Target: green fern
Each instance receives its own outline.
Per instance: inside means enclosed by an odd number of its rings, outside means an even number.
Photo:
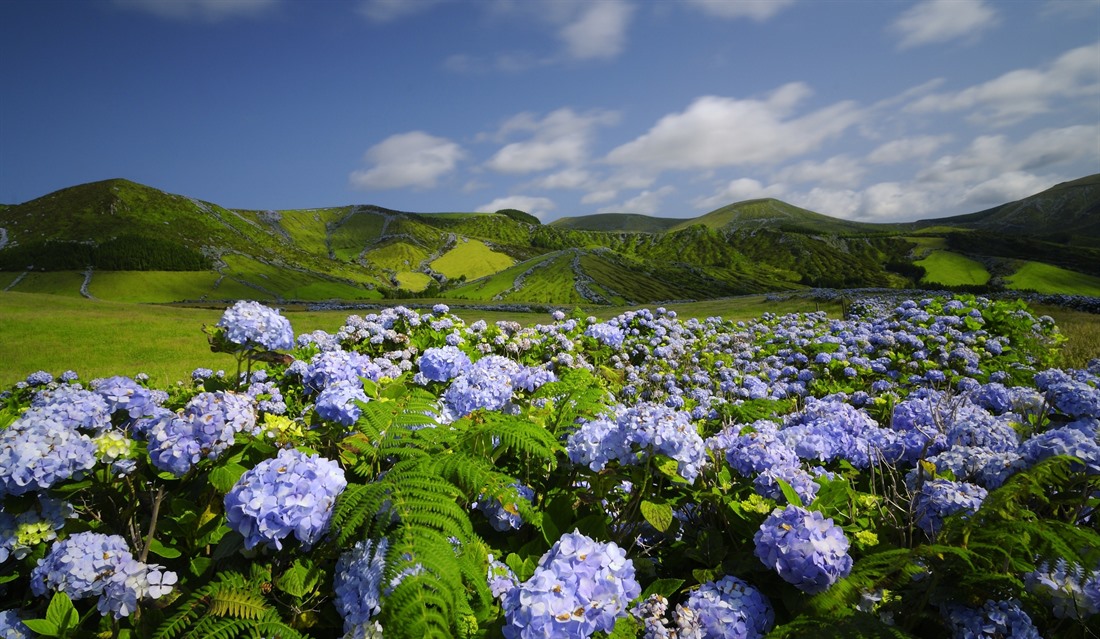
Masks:
[[[249,634],[257,637],[261,627],[276,627],[283,628],[277,636],[291,638],[303,636],[282,624],[277,610],[271,606],[262,592],[263,574],[259,573],[250,578],[232,570],[219,573],[217,581],[210,582],[192,592],[188,597],[179,599],[173,603],[174,613],[162,623],[154,635],[156,639],[236,637]]]

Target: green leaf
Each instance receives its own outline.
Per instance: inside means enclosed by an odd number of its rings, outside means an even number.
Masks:
[[[802,499],[791,486],[791,485],[782,479],[776,477],[776,481],[788,503],[800,507],[804,507]]]
[[[644,500],[641,504],[641,512],[646,521],[656,529],[661,532],[666,532],[671,525],[673,518],[673,511],[671,506],[666,503],[660,503]]]
[[[39,635],[47,637],[61,637],[59,629],[56,624],[45,619],[26,619],[22,621],[29,629]]]
[[[681,483],[687,483],[679,473],[679,465],[676,460],[662,456],[658,458],[656,466],[658,471],[665,476],[674,481]]]
[[[178,558],[182,553],[175,548],[165,545],[155,538],[151,540],[149,551],[156,555],[168,559]]]
[[[223,466],[214,467],[210,472],[209,477],[210,484],[220,493],[228,493],[247,470],[244,466],[237,464],[227,464]]]
[[[75,626],[78,622],[79,616],[69,596],[63,592],[57,592],[52,598],[46,612],[46,620],[54,625],[57,629],[59,633],[64,634],[66,630]]]
[[[668,578],[664,579],[658,579],[653,582],[645,589],[641,595],[643,600],[652,595],[658,595],[669,598],[681,588],[684,582],[683,579]]]
[[[190,571],[196,576],[200,576],[212,565],[212,559],[205,557],[193,557],[190,562]]]
[[[310,592],[315,584],[316,579],[311,579],[311,566],[304,564],[309,560],[298,559],[277,579],[276,584],[279,589],[292,596],[301,598]]]

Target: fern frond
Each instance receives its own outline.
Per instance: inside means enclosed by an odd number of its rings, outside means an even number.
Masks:
[[[211,598],[208,609],[208,614],[216,616],[255,620],[259,618],[268,610],[266,602],[262,596],[240,591],[229,590],[218,593]]]

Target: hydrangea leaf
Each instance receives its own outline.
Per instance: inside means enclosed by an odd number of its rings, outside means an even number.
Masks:
[[[646,500],[641,503],[640,509],[643,516],[649,524],[661,532],[666,532],[672,523],[673,517],[673,511],[671,506],[666,503],[659,503]]]

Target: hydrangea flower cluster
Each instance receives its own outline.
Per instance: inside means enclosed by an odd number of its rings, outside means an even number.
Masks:
[[[523,367],[506,357],[491,355],[478,360],[454,380],[444,393],[442,401],[449,413],[456,417],[463,417],[478,409],[499,410],[503,408],[511,401],[514,388],[513,378]]]
[[[95,442],[87,435],[70,426],[37,412],[32,411],[25,414],[0,432],[0,494],[22,495],[28,492],[45,490],[64,480],[81,478],[97,464],[97,448]]]
[[[690,483],[694,481],[707,461],[705,444],[691,420],[690,414],[660,405],[643,402],[630,407],[620,405],[614,408],[614,419],[607,417],[586,422],[567,439],[567,453],[574,464],[586,466],[596,473],[613,461],[627,466],[648,459],[648,455],[659,454],[670,457],[677,462],[679,475]]]
[[[111,427],[111,414],[106,400],[99,393],[68,385],[64,385],[39,391],[32,399],[28,413],[33,412],[61,422],[70,427],[92,433],[99,433]]]
[[[214,459],[232,445],[236,434],[241,432],[258,433],[252,399],[249,395],[220,391],[199,393],[192,398],[178,416],[170,413],[153,423],[147,433],[149,454],[153,465],[181,477],[203,458]]]
[[[729,639],[752,639],[768,634],[774,623],[774,613],[766,597],[743,580],[733,576],[727,576],[716,582],[708,582],[701,585],[699,589],[693,591],[685,605],[696,611],[701,624],[707,631],[707,636]]]
[[[916,525],[931,537],[935,537],[942,528],[944,518],[958,513],[971,514],[978,510],[988,493],[985,489],[977,485],[940,478],[924,481],[913,500],[913,509]]]
[[[455,346],[442,346],[444,347],[426,349],[418,362],[420,373],[426,381],[444,382],[449,381],[460,374],[472,364],[469,356]]]
[[[148,598],[156,599],[170,592],[177,579],[176,574],[157,565],[146,564],[134,559],[123,537],[92,532],[76,534],[53,545],[50,551],[31,572],[31,589],[38,597],[49,591],[64,592],[74,600],[98,596],[97,608],[101,614],[111,613],[116,618],[128,616],[136,610],[139,600]]]
[[[35,636],[27,626],[23,622],[17,610],[5,610],[0,612],[0,639],[31,639]]]
[[[381,366],[369,357],[353,351],[334,350],[317,353],[310,361],[303,374],[303,383],[309,393],[319,392],[336,382],[341,381],[361,384],[362,377],[376,382],[384,375]]]
[[[307,455],[295,449],[283,449],[274,458],[261,462],[245,473],[225,496],[224,505],[229,526],[243,536],[246,550],[261,544],[281,549],[283,539],[293,534],[305,548],[311,547],[327,530],[336,499],[347,485],[343,470],[336,462],[314,455]]]
[[[37,505],[15,516],[0,511],[0,565],[10,558],[24,559],[37,545],[57,539],[57,534],[64,526],[66,520],[76,516],[75,510],[71,504],[63,500],[45,497],[40,497]]]
[[[355,628],[367,625],[373,616],[381,611],[380,588],[385,568],[385,557],[390,542],[385,538],[376,543],[369,539],[356,543],[351,550],[342,554],[337,563],[334,579],[335,605],[344,620],[344,632],[352,632]]]
[[[294,346],[294,334],[288,319],[282,316],[278,311],[251,300],[241,300],[226,310],[216,326],[224,330],[225,340],[247,350],[280,350],[289,349]]]
[[[1019,601],[1013,600],[1000,601],[988,600],[978,609],[959,605],[945,605],[942,614],[952,633],[953,639],[1042,639],[1028,614],[1022,609]]]
[[[1052,567],[1048,562],[1044,562],[1034,571],[1025,575],[1025,583],[1029,591],[1050,599],[1053,613],[1056,618],[1082,620],[1100,612],[1100,601],[1094,601],[1085,590],[1090,581],[1095,584],[1100,583],[1100,570],[1090,577],[1079,563],[1072,565],[1063,558],[1059,558]]]
[[[485,516],[494,530],[501,532],[520,529],[524,523],[515,503],[504,505],[496,499],[482,499],[474,504],[474,508],[480,510]],[[534,491],[529,487],[519,484],[512,484],[520,498],[530,502],[534,496]]]
[[[585,330],[584,335],[595,339],[599,342],[614,349],[618,349],[623,343],[625,336],[624,331],[613,323],[598,323],[589,325]]]
[[[316,412],[322,419],[335,422],[344,426],[350,427],[357,422],[361,414],[361,409],[356,402],[366,403],[369,399],[360,384],[341,380],[328,385],[317,397],[315,407]]]
[[[114,376],[109,378],[92,380],[92,388],[106,400],[108,412],[113,415],[122,411],[131,421],[152,414],[166,396],[162,392],[149,390],[132,379],[124,376]]]
[[[839,579],[848,576],[854,560],[848,555],[849,542],[841,528],[835,525],[832,519],[826,519],[818,511],[810,511],[794,505],[789,505],[783,509],[776,509],[762,524],[754,536],[755,554],[766,566],[777,571],[780,577],[800,590],[810,594],[823,592]]]
[[[564,534],[540,560],[533,577],[503,594],[502,603],[505,613],[504,635],[506,639],[533,639],[537,637],[552,637],[564,639],[586,638],[598,631],[611,632],[618,617],[626,614],[629,602],[640,594],[641,589],[634,576],[634,566],[623,550],[612,542],[605,543],[597,542],[578,532]]]

